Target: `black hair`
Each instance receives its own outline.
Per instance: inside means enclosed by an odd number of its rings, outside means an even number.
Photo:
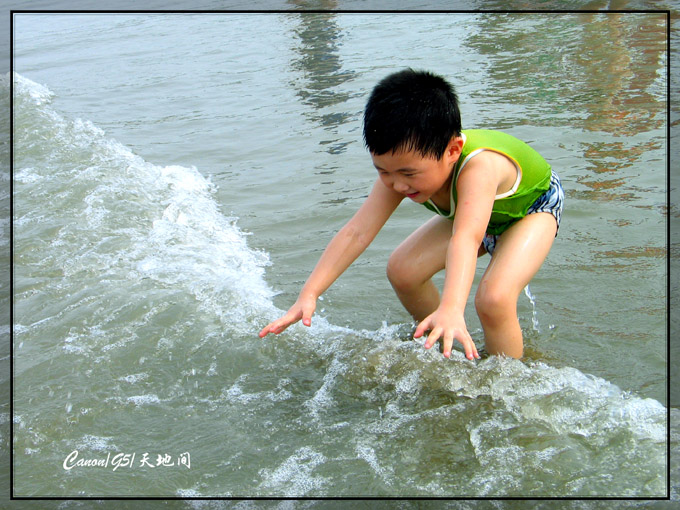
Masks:
[[[440,159],[453,136],[459,136],[462,128],[457,98],[454,87],[443,78],[428,72],[406,69],[387,76],[376,85],[369,98],[364,111],[364,142],[369,151],[377,155],[404,150],[408,151],[413,150],[425,157],[430,156]]]

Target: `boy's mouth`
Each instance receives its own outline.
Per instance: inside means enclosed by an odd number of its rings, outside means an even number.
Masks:
[[[410,199],[414,199],[419,193],[420,192],[416,192],[412,193],[407,193],[406,197],[407,196]]]

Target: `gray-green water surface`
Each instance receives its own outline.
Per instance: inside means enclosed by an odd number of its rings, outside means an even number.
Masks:
[[[601,496],[664,497],[667,488],[666,283],[666,19],[662,14],[281,14],[15,15],[14,74],[2,83],[2,98],[7,104],[13,79],[13,292],[14,416],[13,468],[15,496]],[[401,206],[371,247],[325,295],[310,329],[297,326],[276,338],[258,339],[258,329],[288,307],[329,239],[360,205],[376,175],[361,142],[361,114],[368,92],[382,76],[409,65],[446,75],[459,90],[464,127],[503,129],[535,146],[561,176],[567,198],[559,238],[531,286],[535,305],[522,295],[518,306],[528,352],[525,361],[490,358],[471,364],[459,352],[450,361],[408,339],[413,326],[383,277],[389,252],[430,214],[413,203]],[[479,346],[483,337],[472,305],[465,318]]]

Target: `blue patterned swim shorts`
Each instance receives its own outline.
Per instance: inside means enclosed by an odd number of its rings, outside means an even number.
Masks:
[[[557,232],[559,229],[564,200],[564,192],[559,177],[556,173],[552,172],[549,189],[536,200],[528,209],[527,214],[542,212],[546,212],[550,213],[555,217],[557,224]],[[498,236],[499,235],[486,234],[482,242],[482,244],[489,254],[493,254]]]

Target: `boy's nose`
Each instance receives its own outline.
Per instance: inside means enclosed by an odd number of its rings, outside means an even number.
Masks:
[[[409,189],[408,185],[404,183],[397,181],[395,181],[393,185],[394,190],[400,193],[403,193]]]

